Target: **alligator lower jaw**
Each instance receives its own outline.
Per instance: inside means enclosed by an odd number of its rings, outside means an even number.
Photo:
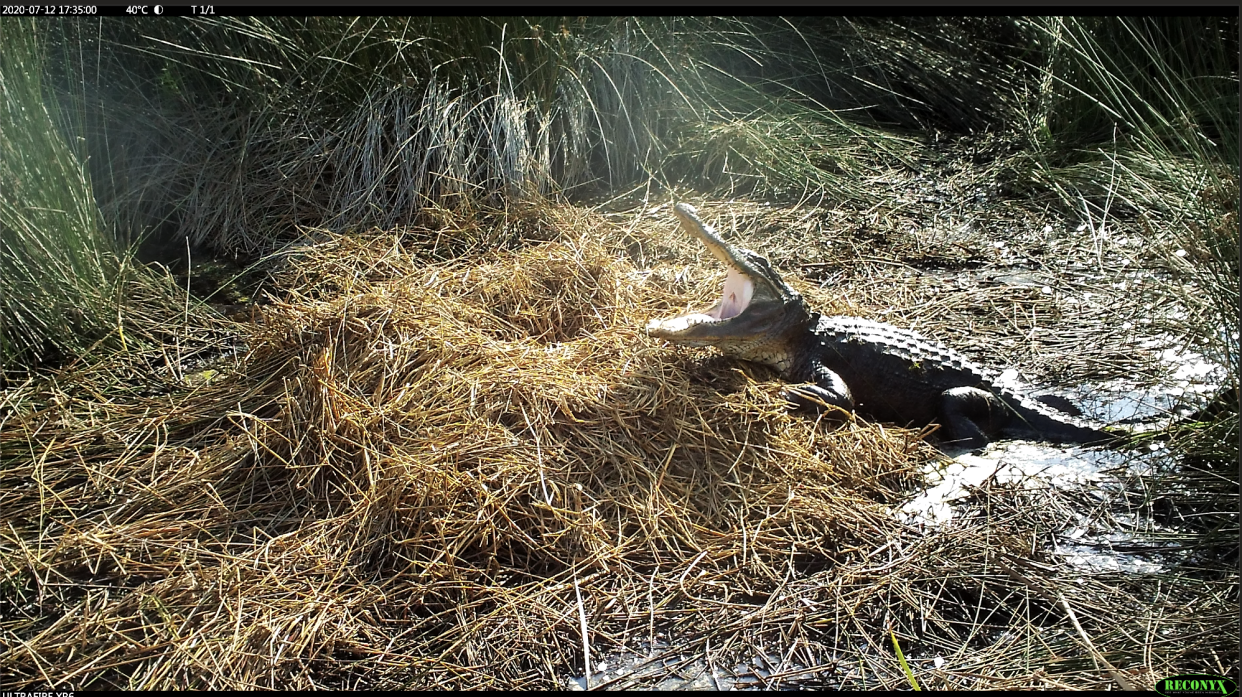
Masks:
[[[656,338],[665,339],[680,343],[692,343],[693,337],[689,334],[696,328],[707,328],[703,325],[723,325],[729,320],[720,320],[710,312],[705,313],[699,312],[692,312],[663,319],[651,319],[645,328],[648,335]],[[706,342],[694,345],[707,345]]]
[[[653,319],[646,325],[646,330],[649,335],[661,338],[675,338],[693,326],[706,323],[715,323],[720,321],[706,314],[691,313],[666,319]]]

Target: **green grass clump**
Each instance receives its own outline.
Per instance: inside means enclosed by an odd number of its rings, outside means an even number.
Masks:
[[[97,342],[117,348],[125,341],[119,329],[119,302],[116,294],[123,264],[105,236],[85,167],[57,130],[54,106],[44,99],[42,76],[45,53],[38,26],[32,21],[11,18],[0,26],[6,48],[0,55],[0,167],[0,243],[0,358],[7,369],[18,362],[38,362],[47,356],[79,354]]]
[[[1227,388],[1237,388],[1239,371],[1238,196],[1238,17],[1043,18],[1034,22],[1049,47],[1045,84],[1046,130],[1033,134],[1035,142],[1061,153],[1043,160],[1034,174],[1070,208],[1085,210],[1099,222],[1118,212],[1141,217],[1149,242],[1160,251],[1167,290],[1187,306],[1187,321],[1169,329],[1205,349],[1229,371]]]
[[[112,232],[119,220],[108,218],[98,207],[91,173],[84,161],[90,146],[79,141],[70,146],[64,128],[84,116],[74,101],[66,108],[44,79],[52,46],[46,27],[16,18],[0,25],[5,49],[0,56],[0,188],[5,194],[0,200],[0,367],[0,388],[28,376],[32,370],[52,369],[77,360],[92,365],[121,354],[150,366],[150,350],[163,354],[166,361],[190,355],[228,334],[211,311],[189,297],[168,276],[134,262],[131,252]]]
[[[1164,435],[1187,457],[1186,466],[1162,478],[1157,491],[1185,491],[1204,533],[1195,544],[1236,557],[1238,533],[1236,464],[1239,456],[1239,264],[1238,17],[1097,18],[1043,18],[1033,21],[1047,47],[1042,115],[1032,141],[1044,150],[1033,176],[1070,208],[1076,208],[1098,222],[1094,234],[1106,234],[1110,216],[1138,217],[1146,246],[1155,250],[1154,277],[1164,294],[1175,298],[1185,310],[1180,318],[1158,320],[1159,328],[1225,367],[1225,378],[1215,402],[1190,422]]]
[[[1000,128],[1016,110],[1014,99],[996,99],[1023,68],[1012,54],[1030,49],[999,40],[1022,37],[1014,20],[879,22],[835,19],[522,17],[464,18],[222,18],[152,24],[110,21],[60,24],[65,59],[58,80],[91,114],[92,157],[109,193],[100,200],[107,211],[146,206],[130,227],[172,227],[195,247],[252,255],[297,236],[298,226],[343,230],[417,222],[428,207],[464,208],[563,193],[585,196],[644,186],[727,190],[777,198],[814,196],[873,204],[876,190],[864,184],[911,162],[911,128],[937,128],[959,133]],[[961,40],[963,34],[989,39],[976,48]]]

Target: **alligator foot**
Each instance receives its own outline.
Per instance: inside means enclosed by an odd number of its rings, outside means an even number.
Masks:
[[[940,416],[947,436],[946,441],[954,445],[974,450],[986,446],[990,438],[999,431],[1008,415],[1007,407],[1001,400],[989,391],[974,387],[957,387],[943,391],[941,395]]]
[[[837,393],[812,384],[807,384],[793,387],[785,391],[784,396],[791,408],[819,412],[830,411],[836,408],[848,413],[853,412],[854,406],[853,401],[848,396]]]
[[[1063,396],[1054,394],[1041,394],[1033,397],[1034,400],[1052,408],[1060,412],[1076,418],[1083,417],[1083,413],[1081,409],[1069,399]]]
[[[853,412],[855,404],[851,391],[843,379],[834,372],[821,368],[816,376],[816,383],[794,386],[785,392],[785,398],[793,407],[815,411],[831,410],[833,408],[839,409],[847,413]]]

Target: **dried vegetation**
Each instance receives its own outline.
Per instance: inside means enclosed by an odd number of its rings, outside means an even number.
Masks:
[[[1228,642],[1225,617],[1169,610],[1213,581],[1082,577],[1046,554],[1044,542],[1063,526],[1058,493],[985,484],[954,526],[926,532],[899,521],[891,509],[910,496],[933,449],[914,431],[860,422],[835,425],[786,413],[768,371],[653,342],[640,331],[649,316],[708,299],[707,266],[684,267],[690,247],[667,237],[667,211],[628,215],[623,226],[583,209],[548,205],[516,210],[487,224],[521,243],[432,262],[443,232],[413,229],[357,236],[329,235],[282,256],[277,296],[237,328],[249,349],[194,368],[167,354],[164,388],[143,393],[93,389],[90,375],[56,383],[30,383],[4,392],[0,421],[0,546],[5,588],[0,601],[0,669],[7,687],[215,688],[549,687],[603,654],[638,653],[662,672],[675,671],[679,655],[701,653],[720,665],[761,656],[768,686],[902,687],[907,680],[889,646],[893,632],[927,687],[1143,687],[1171,666],[1209,665],[1211,648]],[[638,677],[592,676],[592,685],[648,685]],[[794,226],[800,212],[747,210]],[[809,285],[817,303],[841,303]]]

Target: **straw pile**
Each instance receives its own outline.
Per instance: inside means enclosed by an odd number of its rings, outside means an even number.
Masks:
[[[647,271],[630,261],[635,250],[658,259],[690,250],[667,238],[669,221],[635,218],[628,233],[578,209],[550,209],[522,220],[514,236],[551,240],[428,263],[437,235],[419,231],[326,239],[291,259],[281,276],[285,293],[243,329],[250,351],[161,395],[115,400],[87,390],[33,386],[5,396],[0,499],[4,583],[0,667],[8,687],[235,688],[538,687],[583,670],[600,651],[645,650],[664,641],[722,662],[779,655],[765,680],[774,685],[811,675],[832,685],[904,685],[888,636],[923,645],[921,657],[956,655],[954,671],[939,672],[938,686],[1101,686],[1111,679],[1065,627],[1056,568],[1029,562],[1035,541],[1016,532],[1030,503],[1017,490],[982,493],[978,520],[928,536],[902,525],[889,511],[913,490],[920,465],[934,453],[914,432],[858,422],[837,425],[785,413],[771,372],[650,340],[640,330],[649,318],[710,299],[720,269],[660,261]],[[1079,622],[1091,632],[1114,628],[1122,591],[1095,581],[1075,591]],[[1061,652],[1076,657],[1055,678],[1030,668]],[[1029,639],[1045,627],[1062,627],[1036,644]]]

